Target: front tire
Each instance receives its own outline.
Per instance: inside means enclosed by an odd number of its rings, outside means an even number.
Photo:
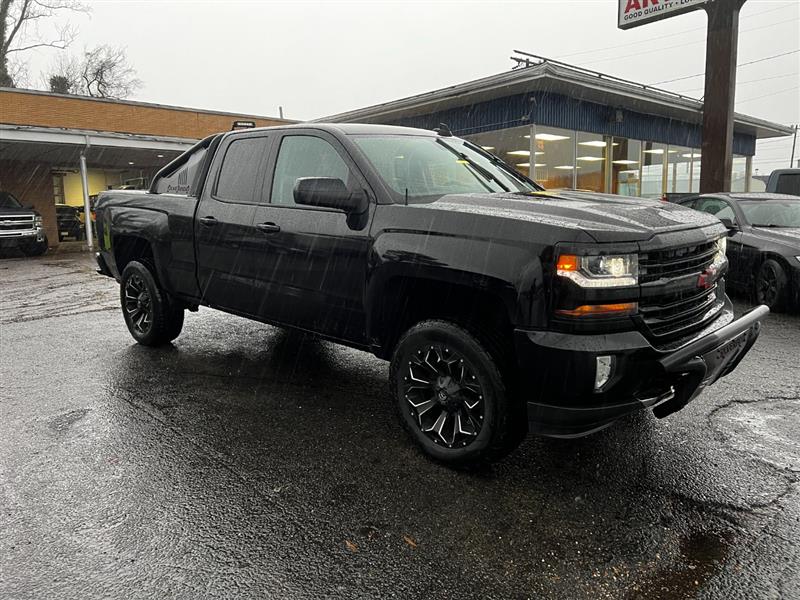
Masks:
[[[172,301],[158,285],[149,267],[140,262],[132,261],[123,270],[120,286],[120,295],[123,315],[127,326],[131,334],[138,343],[147,346],[158,346],[171,342],[181,333],[184,319],[184,309]]]
[[[755,298],[758,303],[767,305],[771,310],[778,311],[783,310],[786,305],[786,299],[788,291],[788,279],[782,266],[776,261],[772,259],[767,259],[760,267],[756,277],[755,286]]]
[[[401,422],[421,449],[434,459],[453,466],[473,465],[498,460],[516,448],[524,437],[525,421],[518,404],[511,399],[504,379],[502,365],[484,343],[464,328],[448,321],[430,320],[415,325],[402,336],[393,355],[390,371],[390,383]]]
[[[21,252],[26,256],[31,257],[41,256],[47,251],[48,247],[48,241],[46,236],[42,242],[36,242],[36,241],[23,244],[20,247]]]

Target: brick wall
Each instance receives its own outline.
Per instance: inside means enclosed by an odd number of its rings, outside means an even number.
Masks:
[[[53,199],[53,185],[50,165],[46,163],[9,161],[0,161],[0,189],[11,193],[25,206],[30,205],[41,214],[50,246],[57,246],[59,242],[55,207]]]
[[[239,120],[255,121],[256,126],[270,126],[292,121],[263,117],[256,117],[245,115],[234,115],[148,104],[113,101],[4,88],[0,90],[0,123],[9,124],[116,132],[198,139],[217,132],[230,130],[234,121]]]

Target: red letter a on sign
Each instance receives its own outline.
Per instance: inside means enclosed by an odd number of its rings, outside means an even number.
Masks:
[[[639,0],[628,0],[627,5],[624,12],[626,14],[632,10],[632,9],[639,10],[641,9],[641,4],[640,6]]]

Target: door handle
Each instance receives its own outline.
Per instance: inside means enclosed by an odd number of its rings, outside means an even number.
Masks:
[[[217,224],[219,222],[212,216],[207,216],[205,217],[199,218],[199,221],[202,225],[207,226],[213,226]]]
[[[274,223],[270,222],[266,222],[264,223],[260,223],[255,226],[260,231],[267,233],[275,233],[281,230],[280,226]]]

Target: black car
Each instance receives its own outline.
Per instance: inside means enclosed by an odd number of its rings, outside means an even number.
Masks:
[[[56,204],[56,213],[60,241],[70,237],[78,240],[82,240],[82,225],[80,217],[82,211],[80,208],[64,204]]]
[[[765,193],[716,193],[692,197],[678,203],[717,216],[728,228],[727,256],[730,264],[727,280],[730,286],[751,294],[758,302],[776,310],[800,307],[800,197],[785,194]]]

